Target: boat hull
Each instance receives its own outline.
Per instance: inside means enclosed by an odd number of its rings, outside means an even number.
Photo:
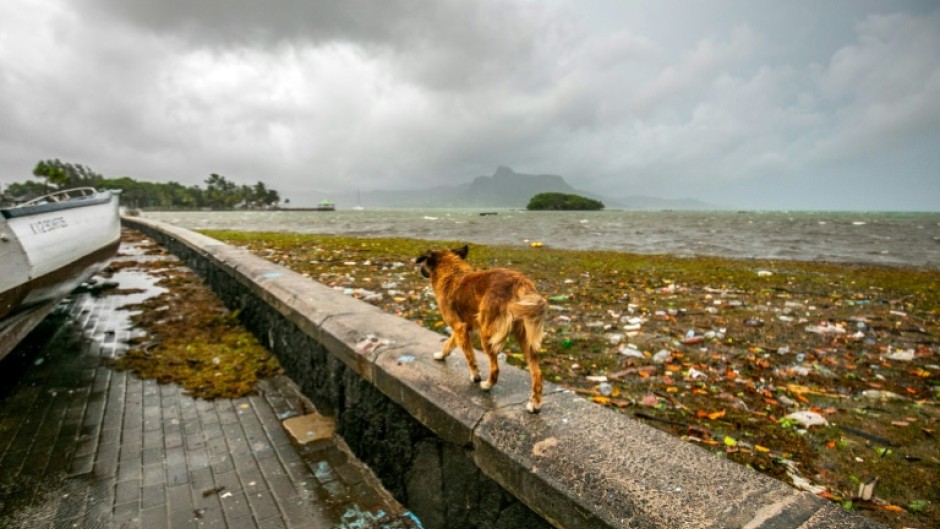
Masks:
[[[37,206],[0,210],[0,269],[4,270],[0,277],[0,359],[60,300],[101,268],[116,252],[120,238],[120,218],[118,212],[118,192],[104,191],[87,198]]]

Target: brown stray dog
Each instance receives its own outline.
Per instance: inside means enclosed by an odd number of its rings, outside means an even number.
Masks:
[[[547,306],[546,300],[537,293],[534,283],[519,271],[505,268],[477,270],[465,261],[468,251],[468,246],[452,250],[431,250],[418,257],[415,262],[421,266],[421,274],[430,280],[444,321],[453,331],[440,352],[434,354],[434,359],[443,361],[458,345],[464,353],[470,370],[470,377],[473,382],[481,381],[469,333],[478,328],[483,349],[489,360],[490,369],[487,380],[480,382],[480,388],[487,392],[497,382],[499,371],[497,355],[511,332],[521,347],[531,375],[530,397],[526,407],[530,413],[537,413],[541,407],[542,379],[537,357],[544,334],[544,323]]]

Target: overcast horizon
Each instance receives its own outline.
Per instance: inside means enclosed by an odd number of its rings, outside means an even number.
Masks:
[[[243,185],[263,181],[295,205],[308,205],[341,190],[402,190],[461,184],[506,165],[519,173],[560,175],[575,188],[611,197],[639,195],[699,201],[738,209],[940,211],[940,4],[931,1],[723,2],[532,1],[418,2],[411,0],[324,2],[285,0],[234,3],[223,0],[13,0],[0,6],[0,184],[28,180],[37,161],[54,158],[85,165],[106,176],[203,186],[211,172]]]

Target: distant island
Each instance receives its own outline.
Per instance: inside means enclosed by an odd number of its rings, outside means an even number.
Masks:
[[[600,201],[574,194],[570,194],[554,192],[538,193],[531,198],[527,206],[527,210],[600,210],[604,208],[604,204]]]

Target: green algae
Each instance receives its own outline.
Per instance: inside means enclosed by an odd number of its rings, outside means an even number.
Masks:
[[[635,416],[654,426],[767,474],[792,482],[792,469],[823,489],[822,495],[895,527],[940,525],[940,492],[933,486],[940,478],[940,459],[936,437],[940,400],[940,322],[940,274],[937,270],[812,262],[685,257],[506,246],[472,245],[468,260],[477,267],[509,266],[526,272],[550,301],[551,309],[541,360],[545,376],[603,405]],[[268,259],[439,332],[446,332],[426,281],[413,269],[412,259],[431,247],[457,247],[463,242],[362,238],[304,234],[204,231],[207,235],[244,247]],[[796,409],[813,411],[828,419],[829,425],[803,428],[785,416]],[[879,479],[874,502],[855,499],[858,483],[875,477]],[[863,397],[865,391],[889,392],[899,398],[888,403]],[[507,361],[524,368],[517,350],[508,350]],[[890,355],[902,351],[909,360],[891,360]],[[598,380],[611,385],[603,393]]]

